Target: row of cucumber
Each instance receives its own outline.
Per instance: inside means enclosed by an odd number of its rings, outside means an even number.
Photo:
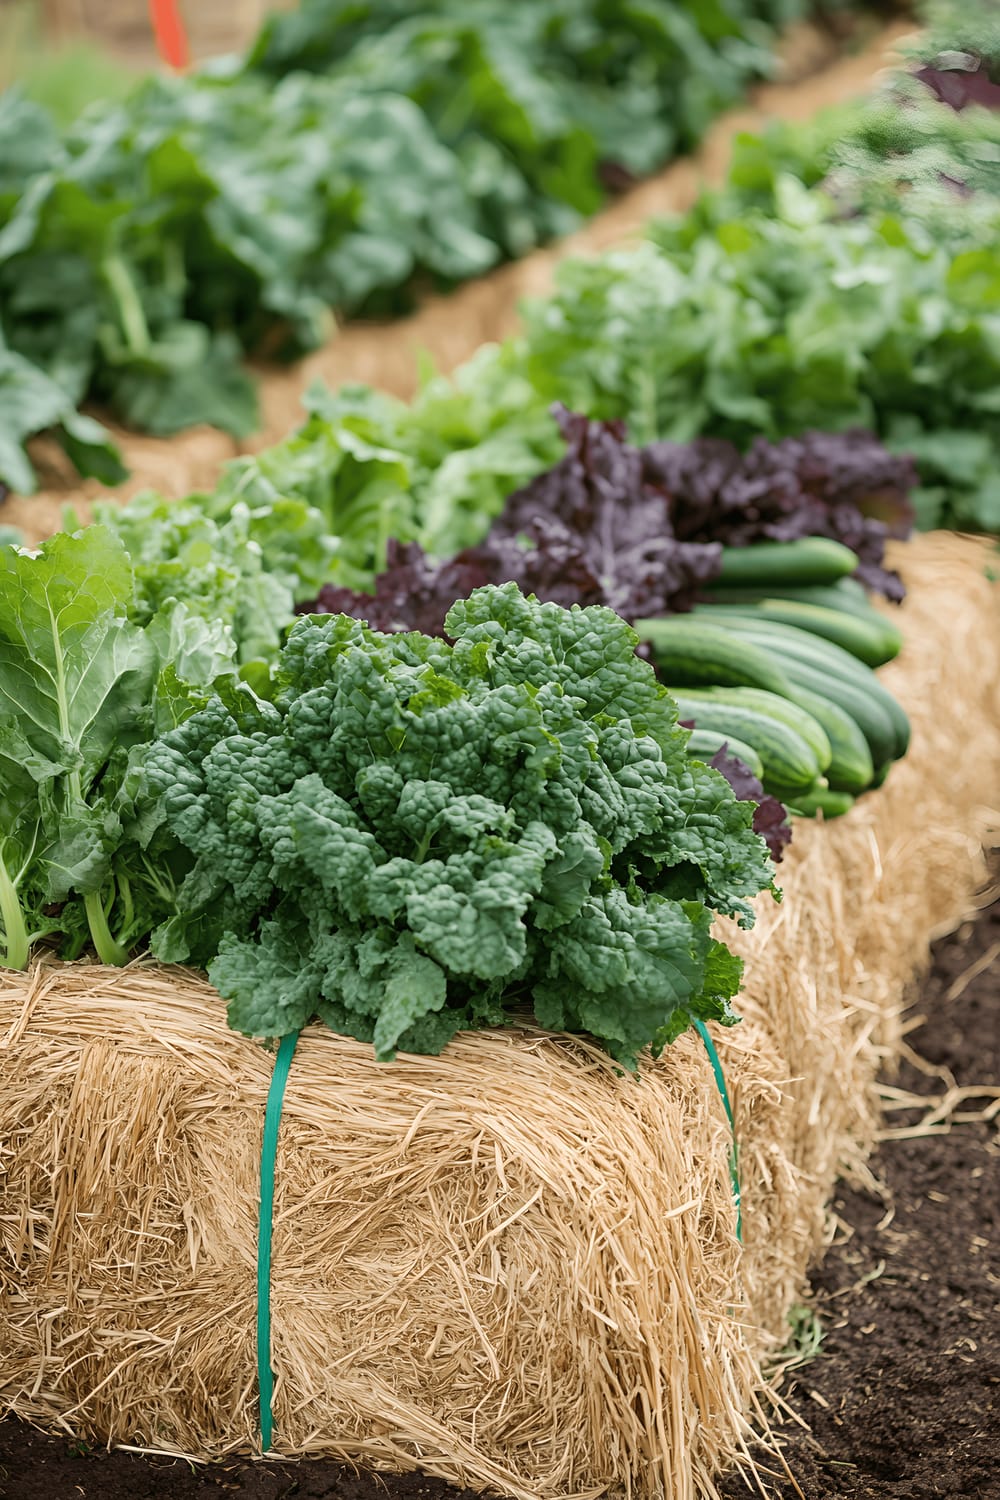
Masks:
[[[896,656],[902,643],[898,630],[872,607],[863,588],[849,576],[858,563],[854,553],[831,540],[812,538],[724,551],[722,577],[689,614],[636,622],[640,635],[650,643],[661,677],[676,698],[682,719],[696,724],[687,748],[690,756],[706,761],[725,743],[795,815],[833,817],[849,810],[858,794],[883,782],[892,763],[906,752],[911,728],[904,710],[878,680],[873,669]]]

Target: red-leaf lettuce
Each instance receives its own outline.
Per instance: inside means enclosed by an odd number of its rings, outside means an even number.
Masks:
[[[788,541],[807,536],[827,536],[844,544],[858,555],[857,581],[897,602],[905,593],[899,576],[882,565],[887,537],[906,538],[912,527],[913,513],[907,494],[918,482],[912,460],[890,453],[874,436],[859,429],[830,433],[811,431],[773,443],[758,437],[745,454],[723,439],[704,438],[688,443],[655,443],[642,450],[643,473],[647,483],[661,486],[669,495],[673,533],[682,541],[717,541],[728,547],[748,546],[760,540]]]

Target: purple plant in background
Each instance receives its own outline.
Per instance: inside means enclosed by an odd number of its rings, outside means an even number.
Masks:
[[[908,495],[918,481],[912,459],[892,454],[871,433],[854,429],[832,433],[812,431],[774,443],[758,437],[745,455],[725,440],[706,438],[687,443],[655,443],[642,450],[644,475],[670,494],[672,526],[679,539],[696,541],[712,538],[729,547],[744,547],[761,540],[789,541],[808,536],[826,536],[846,545],[858,555],[857,581],[897,602],[905,595],[899,575],[883,566],[886,539],[908,537],[914,517]]]

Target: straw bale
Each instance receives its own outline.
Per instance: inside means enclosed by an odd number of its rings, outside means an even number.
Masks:
[[[758,928],[733,938],[748,960],[742,1024],[718,1038],[735,1105],[744,1199],[745,1246],[735,1240],[726,1121],[703,1047],[688,1035],[630,1079],[585,1041],[525,1032],[463,1034],[441,1056],[375,1064],[368,1048],[315,1026],[302,1035],[289,1080],[279,1145],[273,1275],[276,1448],[285,1454],[328,1453],[378,1467],[422,1470],[521,1500],[567,1500],[606,1493],[685,1500],[713,1494],[712,1474],[740,1453],[766,1356],[785,1341],[785,1317],[824,1238],[824,1209],[837,1169],[861,1163],[877,1126],[871,1080],[898,1041],[901,1002],[933,932],[961,919],[983,874],[982,849],[1000,807],[1000,621],[984,543],[942,534],[917,540],[900,555],[915,593],[904,607],[906,650],[886,675],[914,718],[914,748],[883,788],[830,826],[800,824],[782,875],[784,902],[762,901]],[[257,1443],[254,1322],[259,1147],[272,1056],[228,1031],[219,999],[198,974],[138,963],[124,971],[47,962],[4,980],[0,1002],[0,1407],[86,1437],[208,1458]]]

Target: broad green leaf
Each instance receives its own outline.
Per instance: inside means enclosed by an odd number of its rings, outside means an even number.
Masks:
[[[0,715],[14,719],[33,750],[64,770],[77,794],[101,765],[113,746],[138,734],[136,711],[147,700],[155,661],[152,646],[125,617],[132,592],[132,573],[124,547],[99,526],[73,536],[62,533],[43,545],[36,557],[8,549],[0,550]]]

